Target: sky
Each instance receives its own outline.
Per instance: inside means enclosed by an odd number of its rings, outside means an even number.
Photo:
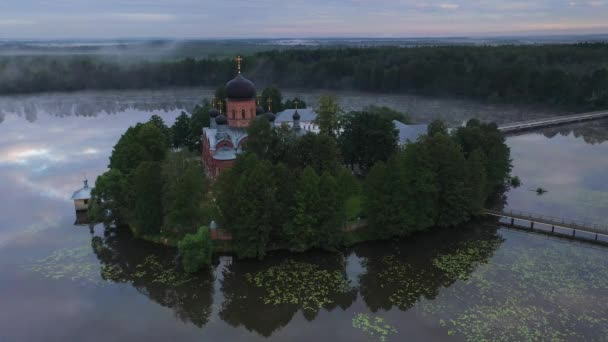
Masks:
[[[143,0],[0,0],[0,39],[129,38],[240,38],[363,37],[410,37],[503,35],[518,34],[573,34],[608,33],[608,0],[577,1],[555,0],[502,1],[498,0],[448,0],[432,1],[408,0]]]

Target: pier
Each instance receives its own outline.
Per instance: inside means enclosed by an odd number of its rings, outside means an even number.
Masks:
[[[489,216],[510,219],[510,225],[514,227],[551,234],[560,235],[582,240],[589,240],[602,243],[608,243],[608,229],[608,225],[583,221],[579,221],[560,218],[536,214],[515,210],[506,210],[500,211],[487,209],[483,212]],[[516,224],[516,220],[528,222],[526,225]]]
[[[572,123],[595,120],[606,118],[608,118],[608,111],[598,111],[596,112],[582,113],[578,114],[533,120],[508,124],[502,125],[498,127],[499,131],[507,134],[530,130]]]

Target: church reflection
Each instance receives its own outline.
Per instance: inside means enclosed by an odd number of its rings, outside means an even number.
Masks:
[[[241,327],[265,337],[269,337],[289,324],[299,312],[308,321],[316,320],[321,309],[328,312],[351,310],[354,303],[360,300],[373,312],[396,309],[404,311],[411,309],[420,299],[434,299],[441,290],[472,274],[478,265],[488,262],[502,241],[495,228],[480,225],[471,227],[439,230],[431,233],[417,235],[405,240],[399,240],[361,244],[342,253],[315,252],[299,254],[273,253],[263,260],[239,260],[216,262],[212,268],[216,270],[217,276],[210,270],[194,275],[188,275],[181,272],[176,262],[176,249],[162,247],[133,239],[127,230],[107,228],[102,236],[94,236],[91,241],[92,247],[102,266],[102,277],[107,281],[130,284],[143,294],[158,304],[172,309],[178,318],[202,328],[215,316],[233,327]],[[270,290],[281,291],[291,291],[284,288],[269,289],[255,284],[251,277],[281,265],[287,261],[308,265],[337,274],[350,285],[345,290],[339,291],[332,289],[327,292],[328,300],[319,307],[311,307],[301,303],[269,303],[265,300]],[[458,248],[469,242],[493,242],[472,259],[460,260],[459,273],[447,272],[435,266],[433,260],[440,255],[458,258]]]

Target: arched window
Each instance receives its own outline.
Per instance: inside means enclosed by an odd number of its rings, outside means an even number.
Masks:
[[[232,112],[232,119],[235,119],[236,117],[236,110],[233,109]]]
[[[241,113],[242,119],[246,119],[246,114],[245,109],[242,109]]]

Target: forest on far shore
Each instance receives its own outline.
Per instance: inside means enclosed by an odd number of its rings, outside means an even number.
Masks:
[[[274,85],[283,88],[338,90],[353,90],[374,92],[470,98],[484,101],[548,105],[575,111],[605,109],[608,105],[608,43],[582,43],[567,45],[448,46],[407,48],[395,47],[293,49],[259,52],[244,58],[244,73],[259,86]],[[230,58],[218,59],[210,58],[155,61],[121,62],[120,58],[109,59],[95,56],[0,56],[0,95],[37,92],[117,89],[148,89],[170,87],[208,86],[216,87],[224,84],[235,75],[234,60]]]

